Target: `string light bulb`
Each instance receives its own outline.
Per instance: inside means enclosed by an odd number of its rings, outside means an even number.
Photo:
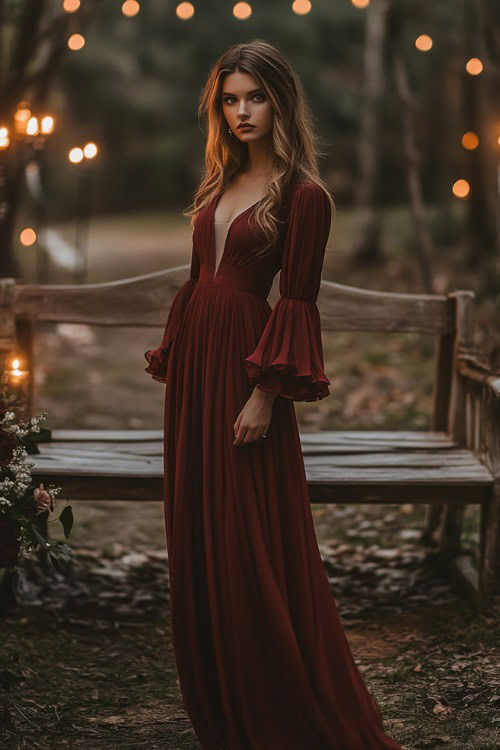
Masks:
[[[463,179],[459,179],[453,184],[452,189],[453,194],[457,197],[463,199],[469,195],[470,191],[470,186],[467,180]]]
[[[84,156],[83,150],[80,147],[76,147],[71,149],[68,156],[69,160],[73,163],[79,163],[83,160]]]
[[[312,3],[308,0],[294,0],[292,7],[293,12],[299,15],[305,15],[311,11],[312,7]]]
[[[79,9],[80,5],[80,0],[64,0],[63,5],[63,10],[68,13],[73,13],[75,12]]]
[[[122,14],[128,17],[132,17],[136,16],[139,12],[140,8],[139,2],[136,0],[125,0],[122,5]]]
[[[418,50],[424,52],[428,51],[432,48],[433,44],[432,38],[427,34],[420,34],[415,41],[415,45]]]
[[[466,67],[466,71],[471,75],[476,75],[480,74],[483,70],[483,65],[482,61],[478,58],[472,58],[467,61]]]
[[[19,238],[22,245],[26,246],[30,246],[34,244],[36,240],[37,236],[35,230],[30,227],[25,227],[20,233]]]
[[[29,135],[33,136],[38,134],[39,130],[39,125],[37,117],[33,116],[28,120],[26,128],[26,133]]]
[[[54,119],[51,115],[47,115],[42,118],[41,125],[41,130],[43,134],[51,134],[54,129]]]
[[[69,37],[67,44],[70,49],[75,51],[81,49],[85,44],[85,38],[81,34],[75,33]]]
[[[181,2],[176,8],[176,13],[177,17],[181,20],[188,20],[192,18],[194,14],[195,10],[193,4],[190,2]]]
[[[248,2],[237,2],[233,8],[233,16],[239,20],[245,20],[252,15],[252,8]]]
[[[94,158],[97,154],[98,150],[97,145],[93,142],[89,142],[84,146],[83,151],[85,158],[90,159]]]
[[[479,137],[475,132],[471,131],[467,131],[462,137],[462,146],[468,150],[473,150],[478,147],[479,143]]]

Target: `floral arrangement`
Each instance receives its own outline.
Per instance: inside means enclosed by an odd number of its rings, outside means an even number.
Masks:
[[[50,439],[50,431],[39,426],[46,417],[46,413],[32,417],[27,422],[18,418],[12,404],[16,402],[16,396],[8,392],[3,377],[0,383],[0,568],[15,568],[22,565],[34,551],[44,550],[56,569],[62,569],[73,556],[73,551],[66,542],[54,541],[49,537],[48,524],[57,521],[61,523],[65,537],[69,536],[73,523],[72,506],[66,505],[58,517],[49,521],[49,514],[55,510],[57,494],[62,490],[57,486],[40,484],[37,488],[32,480],[30,468],[35,464],[26,461],[28,453],[39,453],[37,442]]]

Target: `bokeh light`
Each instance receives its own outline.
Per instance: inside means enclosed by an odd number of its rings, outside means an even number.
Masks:
[[[251,16],[252,12],[252,8],[248,2],[237,2],[233,8],[233,16],[239,20],[245,20]]]
[[[41,125],[41,131],[45,134],[49,134],[53,132],[54,128],[54,117],[47,115],[42,118]]]
[[[68,156],[69,160],[73,163],[78,163],[82,161],[84,157],[84,154],[82,149],[78,147],[76,147],[71,149]]]
[[[463,147],[469,150],[475,149],[479,144],[479,138],[477,134],[472,131],[467,131],[462,137],[462,143]]]
[[[483,69],[483,65],[480,59],[476,58],[472,58],[467,61],[466,68],[467,72],[471,75],[477,75],[481,73]]]
[[[428,51],[432,48],[433,44],[433,40],[429,35],[425,34],[420,34],[417,38],[415,42],[415,47],[420,51]]]
[[[125,0],[122,5],[122,12],[124,16],[131,17],[136,16],[139,12],[140,6],[137,0]]]
[[[83,151],[85,157],[90,159],[95,157],[97,154],[98,150],[97,145],[93,142],[89,142],[84,146]]]
[[[82,48],[85,44],[85,39],[81,34],[75,33],[70,36],[68,40],[68,47],[72,50],[78,50]]]
[[[470,191],[470,186],[467,180],[463,179],[459,179],[453,184],[452,191],[455,196],[459,198],[465,198],[469,195]]]
[[[305,15],[311,11],[312,7],[312,3],[308,0],[294,0],[292,7],[292,11],[298,15]]]
[[[194,14],[195,10],[193,4],[190,2],[181,2],[176,8],[176,14],[179,19],[183,20],[187,20],[191,19]]]
[[[20,233],[19,238],[21,243],[25,246],[29,246],[33,245],[36,241],[37,236],[35,230],[30,227],[25,227]]]
[[[80,5],[80,0],[64,0],[63,4],[63,8],[66,12],[71,13],[75,12],[79,9]]]
[[[37,135],[39,131],[39,125],[38,120],[37,118],[33,116],[28,120],[26,128],[26,133],[29,135]]]

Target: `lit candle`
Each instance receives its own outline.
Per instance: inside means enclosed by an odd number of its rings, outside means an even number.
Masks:
[[[10,371],[10,378],[13,385],[23,385],[25,382],[29,371],[20,369],[20,363],[19,359],[15,358],[12,362],[12,368]]]

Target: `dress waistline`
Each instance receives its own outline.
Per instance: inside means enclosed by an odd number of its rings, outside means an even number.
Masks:
[[[273,282],[260,271],[240,269],[219,265],[217,272],[214,277],[214,266],[211,264],[200,264],[199,281],[218,284],[251,293],[262,298],[267,299]]]

